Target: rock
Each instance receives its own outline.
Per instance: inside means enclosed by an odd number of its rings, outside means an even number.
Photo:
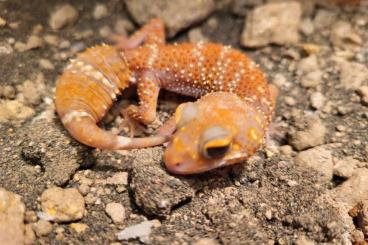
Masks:
[[[247,15],[246,21],[241,38],[241,44],[246,47],[258,47],[273,43],[281,45],[299,42],[299,33],[298,31],[301,19],[301,5],[297,2],[281,2],[279,3],[269,3],[256,8]]]
[[[48,235],[52,230],[52,225],[49,221],[43,220],[39,220],[39,221],[33,224],[33,229],[37,235],[39,237]]]
[[[62,125],[52,118],[48,119],[47,116],[45,118],[41,118],[32,121],[23,127],[23,131],[21,147],[21,153],[24,160],[30,162],[35,165],[39,165],[42,169],[42,177],[44,182],[49,182],[59,186],[64,185],[69,181],[71,177],[80,166],[84,164],[93,164],[95,160],[92,156],[91,152],[84,146],[74,141],[65,130],[62,129]]]
[[[0,27],[2,27],[6,25],[6,23],[5,19],[4,19],[0,17]]]
[[[347,157],[337,161],[334,166],[333,173],[336,176],[347,179],[351,177],[355,168],[359,165],[360,162],[358,160],[354,159],[351,157]]]
[[[41,207],[44,213],[52,217],[55,222],[67,222],[79,220],[84,217],[85,209],[85,205],[83,197],[76,188],[70,188],[64,189],[57,187],[52,187],[43,192],[41,196]]]
[[[231,8],[231,12],[239,16],[245,16],[247,12],[250,7],[253,8],[256,6],[263,4],[265,2],[262,0],[235,0],[237,1],[232,1]]]
[[[204,36],[200,28],[195,28],[191,29],[188,33],[189,41],[193,43],[202,42],[208,42],[208,38]]]
[[[273,81],[272,83],[276,85],[279,88],[283,87],[287,82],[287,81],[286,77],[282,74],[280,73],[278,73],[274,75]]]
[[[363,42],[362,38],[354,31],[350,23],[343,21],[337,21],[332,27],[332,29],[330,35],[330,39],[333,44],[334,45],[341,48],[346,48],[346,46],[350,44],[361,45]]]
[[[74,7],[69,4],[65,4],[54,11],[51,15],[49,20],[49,24],[52,29],[57,30],[58,30],[65,26],[65,25],[72,24],[77,20],[78,16],[78,12]]]
[[[0,42],[0,56],[7,55],[11,54],[14,51],[12,47],[9,43],[4,42]]]
[[[315,28],[313,23],[311,19],[310,18],[306,18],[301,21],[300,28],[301,32],[307,36],[312,34],[314,32]]]
[[[14,45],[15,50],[19,52],[24,52],[24,51],[28,50],[27,47],[27,45],[25,43],[17,41]]]
[[[364,201],[363,203],[362,201],[361,209],[357,215],[356,220],[357,218],[357,223],[358,227],[362,230],[364,235],[367,236],[368,236],[368,201]]]
[[[0,96],[5,98],[8,99],[14,99],[15,97],[16,92],[13,86],[5,85],[4,87],[0,86],[0,92],[1,90]]]
[[[118,203],[108,203],[106,206],[105,211],[115,224],[120,225],[124,223],[125,219],[125,209],[122,204]]]
[[[322,108],[324,105],[326,101],[326,99],[322,93],[320,92],[316,92],[312,93],[310,97],[311,105],[313,108],[318,110]]]
[[[346,211],[350,210],[354,207],[360,202],[368,201],[368,169],[364,168],[357,168],[353,173],[351,177],[340,185],[331,191],[331,197],[339,203],[342,203],[346,209]]]
[[[326,149],[326,146],[319,146],[300,152],[295,158],[295,163],[300,166],[307,168],[310,168],[314,170],[320,174],[322,179],[327,182],[331,180],[333,175],[333,165],[332,154],[330,150]]]
[[[70,226],[74,231],[78,233],[78,234],[83,233],[89,228],[88,225],[81,223],[74,223],[70,224]]]
[[[39,64],[42,69],[49,70],[54,70],[55,68],[55,67],[50,60],[46,59],[39,59]]]
[[[316,14],[314,20],[313,20],[315,28],[318,30],[324,29],[328,29],[333,23],[335,23],[337,16],[336,12],[331,11],[323,9],[319,9]]]
[[[340,82],[345,89],[356,89],[362,86],[363,82],[368,79],[368,68],[364,65],[359,63],[353,62],[349,62],[342,60],[341,60],[337,62],[337,63],[340,69]]]
[[[0,244],[12,245],[16,245],[23,244],[25,239],[24,234],[24,228],[25,230],[24,222],[25,204],[21,201],[21,197],[11,192],[9,192],[2,188],[0,188]]]
[[[106,184],[117,185],[127,185],[128,183],[128,173],[126,172],[119,172],[110,177],[106,180]]]
[[[142,25],[149,21],[151,19],[156,17],[160,17],[164,22],[168,32],[168,36],[172,37],[180,31],[194,24],[199,22],[209,15],[213,11],[215,7],[214,1],[212,0],[191,1],[183,0],[172,1],[170,0],[155,0],[151,1],[141,0],[125,0],[129,13],[131,14],[135,21]]]
[[[43,47],[44,43],[44,41],[41,37],[33,35],[31,35],[28,39],[26,45],[26,50],[29,50],[38,48]]]
[[[295,242],[295,245],[315,245],[315,243],[311,240],[304,236],[300,236]]]
[[[300,82],[303,87],[308,88],[315,88],[322,83],[322,79],[323,73],[321,70],[317,70],[304,74],[306,75],[302,75],[301,80]]]
[[[292,97],[288,96],[285,96],[284,99],[285,103],[289,106],[294,106],[296,104],[296,100]]]
[[[98,20],[103,18],[107,16],[108,14],[109,13],[107,8],[105,4],[104,4],[98,3],[100,4],[96,4],[92,14],[94,19]]]
[[[118,233],[117,236],[118,240],[127,240],[135,238],[139,238],[139,240],[143,242],[148,240],[148,238],[151,232],[152,227],[156,226],[156,224],[160,222],[157,220],[151,220],[149,221],[145,221],[136,225],[131,226],[126,228]]]
[[[313,55],[317,54],[322,50],[322,46],[318,44],[312,43],[303,43],[302,46],[303,50],[309,55]]]
[[[50,45],[54,46],[58,46],[60,42],[60,40],[58,36],[49,34],[47,35],[45,35],[44,38],[45,42]]]
[[[119,19],[115,22],[114,29],[117,34],[123,35],[127,35],[128,32],[132,32],[134,30],[134,26],[132,22],[127,19]]]
[[[134,194],[136,204],[145,212],[150,215],[161,216],[168,215],[173,207],[178,204],[193,197],[194,195],[194,189],[189,184],[187,179],[182,179],[169,175],[166,170],[159,167],[162,160],[162,151],[158,151],[159,148],[151,148],[149,149],[142,149],[134,160],[133,164],[132,179],[130,186]]]
[[[357,91],[361,98],[361,100],[362,104],[368,106],[368,86],[362,86],[358,88]]]
[[[46,90],[46,87],[44,81],[44,76],[40,73],[37,78],[33,81],[29,80],[24,81],[21,85],[17,86],[18,93],[19,93],[17,97],[21,101],[22,101],[27,104],[34,105],[41,103],[42,99],[42,98],[45,94]]]
[[[194,245],[219,245],[219,244],[216,240],[209,238],[201,238],[199,239],[193,243],[191,244]]]
[[[319,66],[317,56],[315,55],[311,55],[307,57],[302,59],[301,59],[298,65],[297,70],[298,75],[301,75],[306,74],[313,71],[319,70]]]
[[[304,118],[306,126],[305,130],[300,130],[290,135],[289,142],[294,148],[298,150],[302,150],[316,146],[324,143],[325,133],[326,135],[327,130],[325,126],[318,116],[310,116],[305,118]]]
[[[100,28],[99,31],[98,30],[100,36],[104,38],[106,38],[111,37],[113,33],[112,32],[111,28],[108,26],[104,26]]]
[[[23,120],[28,118],[34,115],[35,111],[31,108],[26,106],[17,100],[4,100],[0,102],[0,123],[3,122],[11,121],[16,120]]]
[[[35,243],[36,239],[36,237],[35,232],[34,232],[31,224],[27,224],[25,225],[24,236],[24,244],[27,245],[33,245]]]

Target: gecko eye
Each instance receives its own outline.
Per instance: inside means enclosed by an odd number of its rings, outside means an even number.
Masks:
[[[176,109],[175,118],[177,128],[179,128],[183,126],[196,117],[198,113],[198,109],[195,103],[189,102],[179,105],[180,106]]]
[[[231,146],[232,138],[231,133],[227,130],[219,126],[213,126],[205,130],[201,137],[200,149],[202,156],[208,159],[218,158],[222,157],[230,150]]]

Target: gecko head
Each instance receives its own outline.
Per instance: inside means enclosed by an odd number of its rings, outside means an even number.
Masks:
[[[246,159],[256,151],[264,141],[264,134],[265,134],[262,114],[247,104],[237,96],[231,93],[221,92],[215,92],[202,97],[199,101],[181,104],[177,109],[175,113],[176,125],[176,131],[173,136],[171,141],[165,151],[164,157],[164,161],[168,171],[177,174],[192,174],[205,172],[210,170],[216,168],[236,163]]]

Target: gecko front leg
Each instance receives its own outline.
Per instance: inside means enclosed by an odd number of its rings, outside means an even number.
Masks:
[[[139,74],[137,84],[137,92],[139,100],[139,106],[135,105],[130,105],[125,109],[123,109],[122,113],[125,119],[129,125],[131,132],[131,136],[134,136],[134,129],[138,126],[138,122],[147,125],[153,122],[156,118],[156,110],[158,97],[160,88],[160,84],[159,80],[155,75],[153,71],[147,70]]]

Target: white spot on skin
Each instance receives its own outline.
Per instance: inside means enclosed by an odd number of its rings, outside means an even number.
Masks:
[[[61,120],[64,125],[70,122],[75,120],[79,122],[82,117],[91,117],[89,118],[93,119],[92,115],[85,111],[70,111],[64,115]]]

